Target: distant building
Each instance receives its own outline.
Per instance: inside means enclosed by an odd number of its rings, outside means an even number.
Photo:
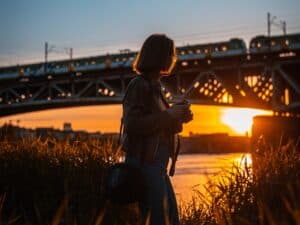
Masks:
[[[283,116],[255,116],[253,120],[252,133],[251,145],[252,151],[255,151],[260,138],[262,137],[267,145],[275,149],[279,147],[279,146],[283,146],[294,142],[296,147],[299,141],[300,133],[300,118],[295,117]]]
[[[72,132],[72,127],[71,123],[69,123],[65,122],[63,125],[63,131],[68,132]]]
[[[36,137],[44,138],[48,138],[47,137],[51,136],[53,137],[57,130],[56,130],[52,127],[37,127],[35,130]]]
[[[12,140],[26,138],[30,138],[35,137],[35,130],[31,129],[28,129],[17,126],[10,124],[5,124],[1,127],[0,128],[0,140],[6,139],[7,140]]]
[[[96,132],[92,133],[89,133],[89,137],[92,139],[99,139],[103,137],[103,134],[100,132]]]

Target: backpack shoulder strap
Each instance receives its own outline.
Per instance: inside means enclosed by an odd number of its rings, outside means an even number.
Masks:
[[[123,135],[123,116],[121,119],[121,124],[120,125],[118,138],[117,145],[117,149],[121,144],[121,139]]]
[[[123,116],[121,119],[121,123],[120,125],[118,138],[117,145],[119,147],[121,143],[121,141],[123,134],[123,130],[124,126],[123,121]],[[153,88],[151,84],[151,81],[146,77],[142,74],[140,75],[138,76],[140,76],[146,81],[149,86],[150,92],[149,99],[150,97],[149,101],[150,100],[152,95],[153,95]],[[122,104],[124,103],[125,99],[128,94],[128,90],[127,88],[122,99]]]
[[[142,74],[138,76],[140,76],[144,79],[149,86],[150,93],[149,94],[149,98],[150,99],[144,100],[149,102],[149,106],[151,107],[152,105],[152,101],[153,91],[154,93],[153,87],[150,80],[145,76]],[[124,127],[123,121],[123,117],[122,116],[121,121],[119,132],[117,146],[119,147],[121,144],[121,140],[123,135]],[[141,164],[144,164],[145,160],[145,154],[144,149],[142,149],[141,154],[141,156],[140,161],[141,159]],[[128,89],[126,89],[123,99],[122,98],[122,102],[123,104],[128,93]]]

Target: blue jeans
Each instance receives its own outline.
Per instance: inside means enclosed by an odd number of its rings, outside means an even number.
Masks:
[[[145,179],[146,190],[146,194],[145,198],[139,202],[139,208],[143,225],[146,224],[147,219],[151,219],[149,225],[179,225],[179,219],[176,199],[170,179],[167,173],[167,169],[169,158],[169,154],[166,146],[160,145],[156,154],[154,161],[150,163],[146,163],[141,164],[138,159],[133,156],[126,156],[125,162],[131,164],[136,165],[140,167]],[[169,222],[168,224],[167,219]]]

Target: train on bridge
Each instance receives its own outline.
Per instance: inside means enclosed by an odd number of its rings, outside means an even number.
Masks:
[[[281,36],[257,36],[251,39],[248,47],[243,39],[233,38],[227,41],[203,44],[180,46],[177,49],[178,60],[172,76],[163,77],[161,81],[162,85],[162,92],[168,101],[173,102],[178,101],[184,97],[194,104],[201,104],[243,107],[248,107],[272,110],[277,113],[286,113],[290,115],[300,115],[300,79],[299,75],[300,61],[300,33]],[[127,86],[131,79],[135,75],[132,69],[132,65],[138,53],[125,48],[118,53],[67,60],[45,62],[0,68],[0,117],[15,114],[53,108],[89,105],[120,104],[124,95]]]
[[[248,49],[243,39],[235,38],[222,42],[211,43],[182,46],[177,48],[178,62],[185,66],[187,60],[198,60],[205,59],[212,60],[216,58],[235,56],[249,54],[274,53],[289,52],[295,50],[300,50],[300,33],[293,34],[267,37],[265,36],[258,36],[251,39]],[[67,60],[55,61],[24,65],[20,65],[0,68],[0,81],[15,79],[22,79],[32,77],[37,77],[46,75],[50,77],[57,75],[73,72],[80,76],[82,72],[93,70],[100,70],[131,67],[134,59],[137,53],[126,49],[117,54],[109,54],[97,56],[80,58],[72,60]]]

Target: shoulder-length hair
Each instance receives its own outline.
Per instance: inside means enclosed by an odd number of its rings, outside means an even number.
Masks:
[[[175,46],[173,40],[169,38],[164,34],[153,34],[146,39],[140,51],[135,59],[133,63],[133,70],[139,74],[145,72],[159,72],[162,74],[166,75],[170,74],[175,65],[177,59]]]

